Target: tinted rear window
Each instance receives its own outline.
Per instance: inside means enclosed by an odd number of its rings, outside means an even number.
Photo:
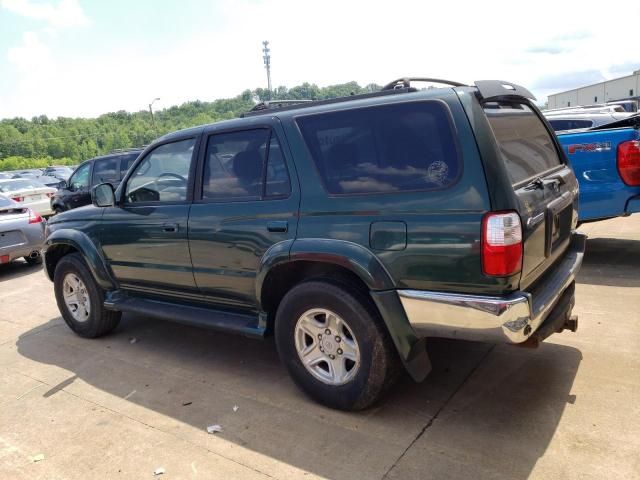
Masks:
[[[449,111],[443,103],[432,101],[427,101],[339,111],[301,117],[297,121],[327,191],[334,194],[380,193],[437,189],[449,186],[457,180],[462,168]]]
[[[561,164],[561,162],[552,139],[541,120],[528,106],[520,104],[489,104],[485,106],[485,111],[494,133],[499,146],[511,180],[515,184],[538,175]]]

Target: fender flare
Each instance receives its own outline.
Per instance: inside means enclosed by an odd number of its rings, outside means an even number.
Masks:
[[[100,287],[106,290],[112,290],[116,288],[116,284],[103,256],[98,250],[94,242],[84,233],[80,231],[71,229],[60,229],[50,234],[45,241],[43,248],[43,255],[46,267],[47,274],[50,280],[53,280],[55,263],[57,263],[57,258],[52,255],[59,248],[65,246],[74,248],[81,254],[93,276]]]
[[[272,269],[285,264],[300,261],[306,261],[331,264],[343,267],[355,274],[365,283],[370,290],[387,290],[395,288],[395,284],[386,269],[371,251],[360,245],[349,241],[315,238],[290,239],[275,244],[266,251],[261,260],[256,277],[256,300],[261,304],[262,293],[265,280]]]

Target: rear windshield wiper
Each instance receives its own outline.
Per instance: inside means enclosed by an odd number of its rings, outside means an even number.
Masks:
[[[537,188],[543,189],[544,187],[544,183],[543,181],[540,177],[536,177],[523,188],[526,190],[530,190],[539,189]]]

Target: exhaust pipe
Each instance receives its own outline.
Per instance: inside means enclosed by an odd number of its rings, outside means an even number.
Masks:
[[[36,250],[34,250],[29,254],[29,258],[33,259],[37,259],[40,255],[40,252]]]

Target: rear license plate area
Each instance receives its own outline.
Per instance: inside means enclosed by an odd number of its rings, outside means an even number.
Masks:
[[[549,256],[561,245],[570,239],[573,211],[573,207],[570,195],[566,194],[552,202],[547,206],[546,215],[546,231],[545,256]]]

